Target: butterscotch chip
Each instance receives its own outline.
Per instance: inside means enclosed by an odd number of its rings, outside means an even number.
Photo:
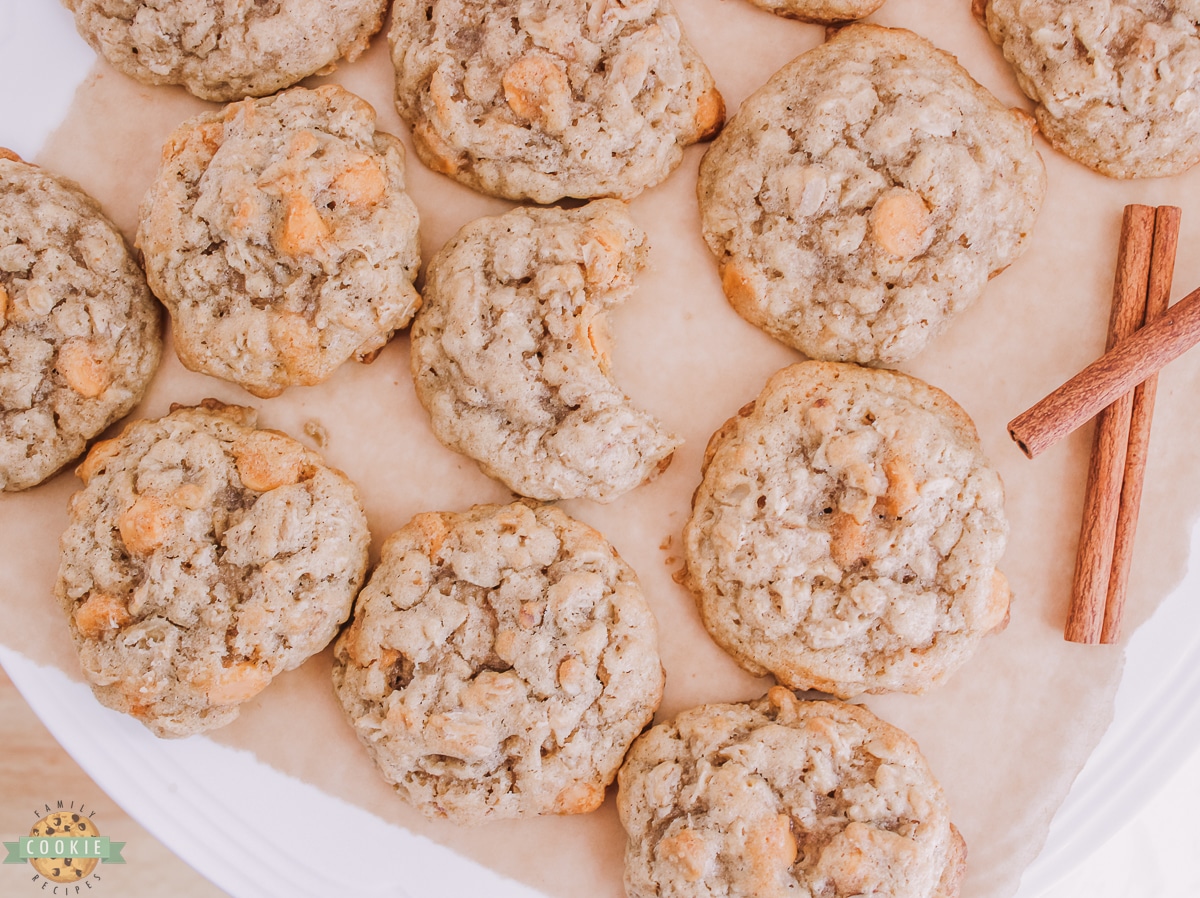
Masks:
[[[1035,113],[1040,130],[1056,149],[1104,175],[1119,178],[1166,177],[1181,173],[1200,161],[1200,38],[1196,10],[1190,0],[1163,0],[1153,3],[1119,0],[1098,4],[1076,0],[990,0],[981,2],[986,27],[1012,68],[1021,88],[1037,105]]]
[[[82,453],[88,441],[125,414],[140,400],[158,364],[161,350],[161,312],[147,288],[145,278],[121,236],[96,203],[75,184],[9,154],[0,156],[0,490],[21,490],[42,482]]]
[[[684,537],[688,587],[695,593],[702,619],[715,640],[752,674],[771,673],[791,688],[821,690],[845,698],[865,692],[920,692],[943,680],[968,659],[982,638],[1003,625],[1010,597],[1005,579],[995,570],[1008,538],[1001,480],[983,456],[972,420],[945,393],[904,374],[837,363],[806,362],[783,369],[771,378],[752,407],[731,419],[711,440]]]
[[[386,780],[426,815],[467,823],[529,815],[585,813],[599,806],[628,746],[652,717],[664,688],[654,620],[633,572],[600,534],[551,506],[517,503],[506,506],[478,506],[463,514],[424,513],[392,535],[383,547],[381,560],[356,603],[353,622],[335,645],[333,683],[354,730]]]
[[[397,138],[376,130],[374,109],[341,87],[330,85],[311,90],[297,88],[263,100],[246,100],[184,122],[165,144],[161,168],[141,207],[137,242],[144,254],[149,284],[173,316],[175,348],[186,367],[236,382],[257,396],[274,396],[289,386],[321,383],[348,359],[369,360],[410,319],[421,301],[413,286],[419,263],[417,210],[405,191],[403,146]]]
[[[751,0],[755,5],[779,15],[819,24],[837,24],[868,16],[884,4],[884,0]]]
[[[576,210],[520,208],[498,217],[480,219],[464,227],[431,262],[426,276],[425,303],[412,326],[412,370],[418,397],[429,412],[435,434],[444,444],[475,459],[483,470],[522,495],[544,500],[579,497],[608,501],[651,478],[667,465],[678,442],[647,413],[635,408],[610,377],[606,313],[629,296],[646,253],[645,236],[619,200],[599,200]]]
[[[317,454],[278,432],[254,430],[254,410],[207,402],[200,408],[176,408],[164,419],[134,421],[121,435],[97,445],[84,463],[85,487],[73,496],[55,593],[67,614],[85,677],[102,704],[137,717],[158,736],[183,736],[223,726],[238,715],[240,705],[262,691],[278,673],[295,667],[328,644],[347,617],[365,574],[370,536],[356,489],[340,472],[326,466]],[[275,474],[251,485],[241,476],[250,454],[259,459],[253,472]]]
[[[430,167],[490,195],[548,203],[566,197],[632,197],[665,178],[681,161],[683,147],[717,133],[725,108],[709,72],[684,35],[679,21],[667,0],[629,3],[618,0],[568,0],[564,2],[502,0],[401,0],[393,5],[390,39],[396,72],[396,108],[412,128],[418,156]]]
[[[826,896],[888,895],[892,898],[957,898],[966,846],[950,819],[945,796],[913,739],[860,706],[834,702],[806,702],[778,685],[760,700],[738,704],[710,704],[686,711],[637,738],[619,774],[618,811],[627,835],[625,885],[630,898],[697,898],[711,896],[821,895]]]
[[[114,3],[109,0],[63,0],[74,13],[77,31],[116,68],[146,84],[180,84],[200,98],[222,101],[269,94],[289,86],[343,58],[351,62],[365,50],[372,35],[381,28],[387,0],[274,0],[270,2],[157,2],[141,0]]]
[[[912,357],[959,312],[982,294],[988,280],[1021,256],[1031,235],[1045,191],[1045,175],[1025,113],[1004,107],[948,55],[909,31],[856,23],[840,30],[826,43],[794,59],[747,99],[704,157],[697,185],[704,237],[716,257],[730,304],[746,319],[813,358],[889,365]]]

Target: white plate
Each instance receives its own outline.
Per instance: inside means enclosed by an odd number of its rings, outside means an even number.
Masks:
[[[86,687],[0,646],[0,663],[53,735],[95,781],[132,816],[192,866],[236,898],[273,895],[316,896],[353,893],[382,896],[487,895],[503,898],[536,895],[532,890],[259,763],[252,756],[198,737],[179,742],[158,741],[137,723],[96,705]],[[1113,722],[1057,813],[1044,850],[1024,876],[1019,898],[1035,898],[1076,867],[1134,815],[1200,744],[1200,601],[1200,572],[1193,567],[1186,579],[1132,639]],[[0,83],[6,86],[0,125],[0,143],[31,159],[65,112],[75,88],[92,65],[92,53],[75,34],[70,13],[56,3],[0,0]],[[396,858],[406,871],[403,890],[386,874],[351,868],[332,844],[355,852]],[[245,819],[280,814],[295,823],[284,836],[257,829],[252,843],[242,837]],[[1200,559],[1200,528],[1194,534],[1191,557]]]

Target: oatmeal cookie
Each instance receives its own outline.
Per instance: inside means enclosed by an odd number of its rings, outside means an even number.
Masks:
[[[719,262],[724,290],[738,313],[771,335],[817,359],[889,364],[913,357],[957,313],[981,294],[988,280],[1020,256],[1031,233],[1045,191],[1045,170],[1032,142],[1032,122],[1026,114],[1005,108],[949,56],[909,31],[858,24],[842,28],[830,41],[790,62],[744,103],[702,160],[698,189],[704,237]]]
[[[982,13],[988,30],[1012,68],[1023,91],[1037,104],[1036,115],[1040,129],[1056,149],[1102,174],[1117,178],[1163,177],[1181,173],[1200,161],[1200,7],[1192,0],[1162,0],[1152,3],[1118,0],[1101,3],[1066,0],[987,0]]]
[[[778,685],[756,702],[703,705],[655,727],[637,740],[619,774],[618,811],[627,835],[625,884],[630,898],[750,898],[754,896],[809,895],[830,898],[876,895],[892,898],[956,898],[965,866],[966,844],[951,822],[944,794],[914,740],[860,706],[831,702],[805,702]]]
[[[375,130],[375,112],[365,101],[333,84],[311,90],[296,88],[263,100],[246,100],[186,121],[167,139],[159,172],[141,207],[137,244],[143,253],[150,287],[171,312],[176,351],[186,367],[236,382],[258,397],[275,396],[289,386],[321,383],[349,358],[369,362],[396,330],[407,325],[421,300],[412,284],[419,266],[418,212],[405,191],[403,146],[397,138]]]
[[[883,5],[884,0],[749,0],[754,4],[773,13],[806,22],[821,24],[837,24],[861,18],[871,14]]]
[[[662,180],[681,162],[682,147],[713,135],[724,120],[724,104],[705,65],[688,42],[668,0],[396,0],[389,37],[396,73],[396,105],[411,126],[418,156],[427,165],[489,195],[547,203],[566,197],[631,197]]]
[[[465,823],[529,815],[585,813],[598,807],[629,745],[652,717],[661,696],[664,677],[657,652],[655,623],[633,572],[599,533],[551,506],[517,503],[506,506],[478,506],[465,513],[421,513],[386,542],[380,563],[356,603],[353,622],[335,645],[334,685],[353,727],[386,780],[425,814]]]
[[[781,370],[768,381],[761,395],[724,425],[711,439],[684,536],[688,587],[695,593],[702,619],[715,640],[755,676],[769,672],[791,688],[820,690],[845,698],[865,692],[922,692],[965,662],[984,635],[1006,624],[1010,595],[1005,578],[995,569],[1008,539],[1001,480],[983,456],[972,421],[945,393],[904,374],[837,363],[805,362]]]
[[[609,377],[606,312],[627,298],[645,253],[645,236],[619,200],[599,200],[577,210],[523,208],[466,225],[430,263],[424,291],[425,303],[412,326],[412,369],[418,397],[430,413],[434,432],[444,444],[475,459],[484,471],[522,495],[544,500],[578,497],[609,501],[665,469],[678,442],[647,414],[635,408]]]
[[[387,0],[256,0],[252,2],[213,2],[209,0],[62,0],[75,16],[76,27],[83,38],[115,68],[146,84],[179,84],[202,99],[224,101],[271,94],[321,70],[329,70],[341,57],[351,62],[365,50],[372,35],[380,29]]]
[[[9,151],[0,148],[0,488],[13,492],[39,484],[82,453],[88,441],[133,408],[142,396],[157,367],[161,350],[161,310],[148,291],[144,276],[118,231],[79,186],[23,161]]]
[[[313,452],[280,432],[255,429],[255,411],[210,401],[197,408],[178,408],[162,419],[132,422],[119,437],[96,444],[77,471],[85,486],[72,497],[55,592],[67,614],[85,676],[101,703],[134,716],[160,737],[184,736],[225,725],[279,673],[297,666],[328,644],[346,618],[365,574],[370,536],[355,486]]]

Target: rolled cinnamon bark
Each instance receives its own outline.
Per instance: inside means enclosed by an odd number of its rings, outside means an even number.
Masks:
[[[1100,642],[1109,645],[1119,639],[1127,593],[1128,583],[1147,460],[1157,381],[1157,373],[1148,378],[1134,390],[1124,472]],[[1163,315],[1168,307],[1179,235],[1181,209],[1173,206],[1157,207],[1144,323],[1149,324]]]
[[[1064,634],[1069,642],[1096,643],[1100,641],[1120,503],[1133,400],[1132,392],[1122,394],[1099,412],[1090,460],[1071,599]],[[1111,350],[1138,330],[1145,318],[1147,292],[1155,225],[1155,208],[1143,205],[1129,205],[1124,208],[1106,349]]]
[[[1117,397],[1127,392],[1185,352],[1200,341],[1200,288],[1173,304],[1164,315],[1106,353],[1039,402],[1012,420],[1008,426],[1010,435],[1028,457],[1033,458],[1090,419]]]

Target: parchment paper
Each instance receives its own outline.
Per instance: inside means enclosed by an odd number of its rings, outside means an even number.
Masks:
[[[965,896],[997,898],[1015,893],[1021,872],[1042,845],[1050,818],[1111,717],[1123,649],[1067,645],[1061,636],[1077,538],[1090,426],[1031,463],[1008,440],[1005,423],[1095,357],[1103,347],[1121,209],[1126,202],[1181,204],[1185,209],[1175,297],[1200,283],[1200,260],[1187,252],[1200,235],[1200,169],[1177,179],[1120,183],[1095,175],[1038,142],[1049,172],[1049,191],[1031,249],[906,370],[950,392],[976,420],[987,451],[1006,481],[1012,536],[1003,566],[1015,592],[1011,624],[947,684],[923,696],[869,697],[864,703],[917,738],[948,793],[954,816],[970,847]],[[707,638],[688,594],[670,577],[680,566],[679,540],[706,440],[717,426],[759,391],[769,374],[800,357],[741,320],[723,300],[713,259],[701,241],[694,191],[700,146],[665,183],[632,201],[632,212],[651,238],[650,266],[631,301],[614,314],[615,377],[631,396],[687,441],[664,476],[607,506],[581,501],[563,503],[567,511],[601,529],[639,573],[658,619],[668,686],[658,720],[701,702],[756,698],[771,684],[743,673]],[[378,777],[342,717],[329,682],[329,650],[276,682],[246,707],[238,721],[210,738],[251,751],[268,764],[557,896],[621,896],[623,837],[611,798],[595,815],[461,828],[426,821],[403,804]],[[407,336],[400,335],[371,366],[347,365],[320,388],[294,388],[275,400],[259,400],[226,383],[183,370],[170,351],[137,416],[162,416],[172,402],[192,403],[209,396],[259,407],[261,423],[302,437],[305,422],[318,421],[327,431],[326,457],[360,484],[376,546],[417,512],[507,499],[508,492],[434,440],[409,379]],[[142,87],[99,62],[39,162],[84,184],[131,238],[139,201],[153,176],[164,137],[184,118],[208,106],[178,89]],[[1183,574],[1190,524],[1200,504],[1200,466],[1193,464],[1200,353],[1190,353],[1162,375],[1126,628],[1132,633]],[[0,640],[31,658],[82,679],[52,588],[67,499],[79,482],[66,473],[38,488],[0,498],[0,578],[8,611]],[[741,0],[677,0],[684,26],[711,68],[731,111],[777,68],[823,39],[822,29],[774,17]],[[873,20],[913,29],[954,54],[977,79],[1010,104],[1030,107],[964,0],[890,0]],[[409,189],[421,212],[425,260],[466,221],[508,208],[424,169],[410,150]],[[381,34],[365,57],[330,76],[375,104],[382,129],[408,137],[391,104],[391,66]]]

